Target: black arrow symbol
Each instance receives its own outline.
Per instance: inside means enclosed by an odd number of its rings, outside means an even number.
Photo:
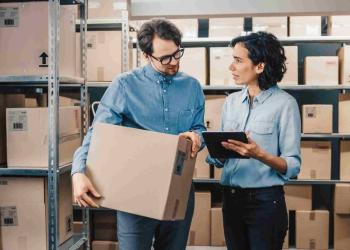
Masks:
[[[38,66],[41,67],[48,67],[47,62],[48,55],[44,52],[38,57],[42,58],[42,64]]]

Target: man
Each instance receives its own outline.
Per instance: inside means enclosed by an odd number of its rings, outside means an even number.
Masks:
[[[112,83],[104,95],[95,116],[94,121],[114,124],[172,134],[179,134],[192,140],[192,152],[191,157],[195,157],[202,144],[200,133],[205,130],[204,121],[204,95],[199,83],[196,79],[178,71],[180,60],[185,50],[181,47],[181,33],[176,26],[166,20],[160,19],[154,19],[142,25],[137,37],[139,45],[149,62],[146,66],[134,70],[120,75]],[[119,245],[121,250],[137,250],[150,249],[154,238],[154,249],[169,250],[185,250],[194,207],[194,195],[191,189],[185,219],[180,221],[160,221],[120,211],[117,212]],[[89,195],[89,193],[98,198],[100,196],[84,173],[86,160],[91,136],[93,132],[93,125],[85,137],[82,145],[75,153],[73,162],[72,175],[75,201],[82,207],[97,206]],[[118,159],[118,152],[116,152],[116,162]]]

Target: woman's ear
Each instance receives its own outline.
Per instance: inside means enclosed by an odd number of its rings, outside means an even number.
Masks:
[[[263,62],[259,63],[259,64],[255,66],[255,70],[257,74],[260,74],[264,71],[265,63],[261,63]]]

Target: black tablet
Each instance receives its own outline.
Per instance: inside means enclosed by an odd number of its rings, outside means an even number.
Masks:
[[[210,156],[214,158],[220,158],[224,159],[233,158],[246,158],[244,159],[250,158],[240,155],[239,153],[228,150],[222,146],[221,142],[231,139],[243,142],[244,143],[248,143],[247,135],[243,132],[208,132],[208,131],[202,133],[205,142],[209,152]]]

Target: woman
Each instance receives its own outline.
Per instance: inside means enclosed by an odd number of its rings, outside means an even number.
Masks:
[[[300,146],[301,130],[299,109],[295,99],[277,86],[277,82],[281,81],[286,70],[284,50],[280,43],[274,35],[263,32],[259,32],[235,38],[231,42],[233,61],[229,68],[236,83],[244,86],[243,90],[232,94],[228,96],[223,108],[221,125],[222,131],[245,131],[248,138],[248,144],[233,140],[222,142],[223,147],[250,158],[248,159],[233,159],[221,160],[208,157],[207,162],[223,168],[221,183],[224,187],[223,204],[223,213],[225,237],[228,249],[239,250],[281,250],[288,226],[288,216],[284,196],[283,186],[290,178],[295,176],[299,173],[301,164],[300,153]]]

